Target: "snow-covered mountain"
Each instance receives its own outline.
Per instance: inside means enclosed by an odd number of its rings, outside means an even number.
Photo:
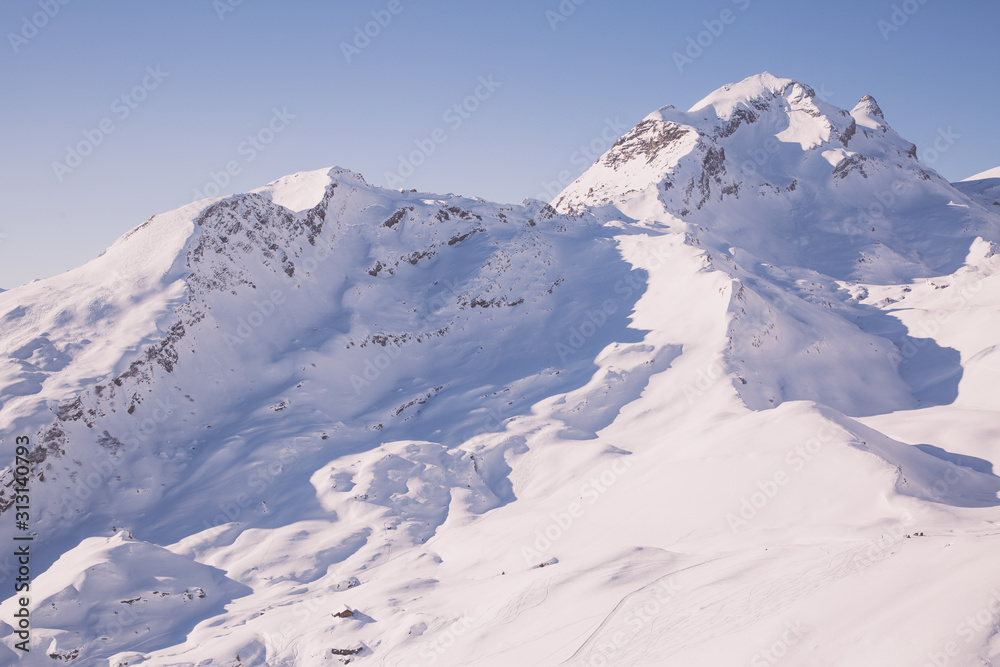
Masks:
[[[804,84],[763,74],[716,91],[685,113],[668,106],[643,120],[552,202],[506,206],[475,199],[379,189],[340,168],[291,175],[250,193],[199,202],[148,220],[82,268],[0,294],[0,426],[5,437],[30,436],[30,529],[16,528],[13,467],[0,485],[0,541],[31,534],[31,653],[17,649],[16,594],[0,604],[0,651],[4,664],[147,665],[730,665],[980,665],[999,656],[1000,575],[996,571],[1000,397],[995,390],[1000,363],[993,332],[1000,328],[1000,221],[987,176],[952,186],[919,160],[916,148],[894,132],[871,96],[848,112],[824,103]],[[11,548],[0,560],[0,574],[13,583],[19,566]]]

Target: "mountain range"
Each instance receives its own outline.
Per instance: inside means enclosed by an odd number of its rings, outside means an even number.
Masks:
[[[30,537],[30,638],[18,633],[17,552],[1,556],[0,657],[2,664],[143,665],[797,665],[988,665],[1000,656],[999,528],[1000,380],[1000,170],[951,185],[933,169],[933,158],[955,138],[942,127],[936,147],[917,147],[896,133],[870,95],[848,111],[826,103],[806,84],[765,73],[721,88],[684,112],[665,106],[639,122],[551,202],[493,203],[477,198],[378,188],[342,167],[294,174],[247,193],[200,201],[147,220],[79,269],[0,293],[0,427],[11,462],[0,476],[0,542]],[[20,476],[14,454],[16,436],[25,437],[29,476]],[[19,494],[30,496],[30,525],[18,526]]]

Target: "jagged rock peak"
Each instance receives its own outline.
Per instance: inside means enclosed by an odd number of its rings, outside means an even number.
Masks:
[[[863,112],[878,119],[885,120],[883,112],[874,98],[870,95],[865,95],[860,100],[852,112]]]

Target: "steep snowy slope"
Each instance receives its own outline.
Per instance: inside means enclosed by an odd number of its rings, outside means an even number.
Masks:
[[[821,102],[805,85],[764,74],[716,91],[685,114],[666,107],[641,122],[554,202],[503,206],[481,200],[370,188],[357,174],[338,169],[292,175],[248,194],[206,201],[149,220],[81,269],[1,294],[0,431],[31,436],[32,652],[24,656],[12,625],[16,596],[0,603],[0,661],[19,664],[130,665],[732,665],[981,665],[1000,656],[999,529],[997,353],[994,333],[1000,325],[999,217],[941,179],[889,125],[871,97],[848,113]],[[0,487],[0,541],[16,536],[9,468]],[[17,569],[11,554],[0,565],[8,584]]]
[[[377,190],[347,171],[292,176],[248,195],[197,205],[148,221],[84,269],[4,295],[0,308],[16,333],[5,338],[10,362],[2,399],[8,430],[32,435],[38,482],[33,508],[37,564],[43,567],[86,537],[127,530],[165,544],[200,532],[229,549],[236,535],[216,528],[240,519],[239,548],[261,526],[292,539],[300,522],[312,518],[312,539],[330,543],[311,562],[290,568],[285,550],[267,567],[252,558],[243,578],[313,578],[329,564],[354,555],[363,563],[398,541],[407,546],[425,541],[448,514],[451,488],[461,488],[470,511],[480,513],[511,499],[502,453],[513,444],[488,454],[500,460],[487,471],[479,471],[475,453],[456,448],[476,432],[498,430],[509,415],[526,412],[539,399],[588,382],[594,371],[593,357],[612,339],[626,351],[639,334],[625,331],[625,318],[644,281],[619,256],[605,231],[588,218],[559,216],[544,203],[509,208],[479,201]],[[307,483],[331,462],[392,442],[359,464],[374,490],[347,496],[370,501],[342,516],[323,497],[329,484],[317,476],[322,495]],[[134,645],[135,637],[64,648],[95,659]],[[585,333],[560,345],[537,345],[546,334],[583,325]],[[363,482],[344,472],[330,472],[344,492]],[[636,359],[636,382],[663,366]],[[8,469],[1,498],[4,510],[12,504]],[[55,651],[78,640],[55,632]],[[409,478],[426,480],[405,500]],[[162,643],[172,636],[148,629]],[[397,449],[392,464],[381,459]]]
[[[961,182],[965,182],[983,180],[994,178],[1000,178],[1000,167],[996,167],[985,171],[967,178]]]

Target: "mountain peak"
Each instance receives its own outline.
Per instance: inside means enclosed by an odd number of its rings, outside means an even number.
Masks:
[[[766,71],[733,84],[728,84],[714,91],[693,106],[688,113],[692,113],[712,107],[720,119],[728,119],[738,107],[756,101],[767,101],[792,93],[795,98],[816,96],[813,89],[795,80],[777,77]]]
[[[827,103],[805,84],[764,73],[718,89],[686,112],[663,108],[643,120],[552,202],[558,211],[586,211],[590,207],[602,207],[636,220],[660,220],[676,226],[692,225],[704,248],[714,243],[717,252],[728,254],[734,239],[739,239],[742,250],[769,264],[795,266],[845,280],[894,281],[905,275],[928,275],[953,269],[964,260],[967,246],[945,253],[937,240],[937,229],[928,225],[918,240],[911,219],[902,213],[909,207],[945,215],[955,190],[918,161],[916,147],[889,128],[875,99],[866,95],[851,112]],[[906,192],[894,197],[889,212],[871,207],[906,182]],[[841,251],[834,262],[828,248],[834,239]],[[895,258],[878,264],[868,259],[876,256]]]
[[[275,203],[297,213],[312,209],[321,202],[332,184],[340,183],[346,185],[368,187],[367,183],[361,175],[351,170],[336,166],[316,170],[299,172],[282,177],[264,186],[251,191],[251,193],[261,194]]]
[[[852,109],[851,114],[859,125],[872,129],[886,130],[887,124],[883,112],[874,98],[870,95],[865,95],[860,100],[856,106]]]
[[[885,120],[883,112],[875,99],[870,95],[864,95],[859,101],[852,111],[852,114],[857,113],[864,113],[880,120]]]
[[[817,163],[816,170],[831,174],[848,155],[863,150],[881,150],[885,146],[850,145],[859,124],[849,113],[820,99],[812,88],[793,79],[781,78],[765,72],[722,87],[702,99],[685,113],[666,106],[651,114],[624,136],[554,202],[561,211],[588,205],[601,206],[612,203],[630,208],[629,200],[647,199],[633,194],[641,191],[665,204],[674,215],[683,218],[707,204],[753,190],[767,198],[786,188],[794,188],[803,160]],[[845,165],[838,174],[847,173],[850,165]],[[911,147],[900,142],[902,152]],[[878,127],[881,138],[886,128]]]

